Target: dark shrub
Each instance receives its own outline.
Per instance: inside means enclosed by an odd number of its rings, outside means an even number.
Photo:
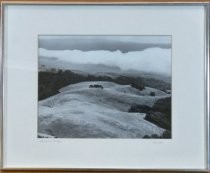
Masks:
[[[150,92],[150,96],[155,96],[155,92]]]
[[[142,81],[141,82],[137,81],[133,81],[132,83],[131,81],[131,85],[134,89],[135,88],[139,90],[141,90],[145,89],[145,87]]]
[[[171,138],[171,131],[167,130],[166,129],[163,133],[162,138],[165,139]]]
[[[133,105],[133,107],[132,105],[128,111],[130,112],[134,112],[147,113],[150,111],[152,111],[152,108],[146,105]]]
[[[156,101],[153,107],[153,108],[155,111],[164,113],[169,120],[171,120],[171,97],[167,97],[167,98],[160,99]]]
[[[153,123],[162,128],[170,130],[171,128],[171,121],[167,118],[165,114],[160,112],[151,112],[147,113],[144,119],[152,123]]]
[[[152,134],[151,136],[147,135],[146,135],[142,138],[147,139],[170,139],[171,137],[171,131],[167,130],[165,130],[161,136],[159,136],[156,134]]]

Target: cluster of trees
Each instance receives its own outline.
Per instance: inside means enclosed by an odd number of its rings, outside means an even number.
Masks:
[[[89,85],[89,88],[98,88],[103,89],[103,86],[101,85],[95,84],[93,85]]]

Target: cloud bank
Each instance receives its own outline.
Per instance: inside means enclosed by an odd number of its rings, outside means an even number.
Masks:
[[[39,57],[42,57],[57,58],[58,62],[60,61],[82,64],[102,64],[121,67],[120,68],[123,70],[134,70],[160,74],[171,75],[171,49],[153,48],[149,48],[142,51],[134,51],[126,53],[122,53],[122,52],[118,50],[113,52],[105,50],[90,51],[72,50],[48,50],[41,48],[39,48]]]

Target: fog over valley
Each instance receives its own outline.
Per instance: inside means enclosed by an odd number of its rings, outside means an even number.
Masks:
[[[39,56],[48,57],[49,62],[50,59],[55,62],[55,64],[59,69],[59,62],[62,68],[68,68],[68,62],[70,67],[74,67],[69,64],[90,64],[94,65],[103,64],[109,66],[114,66],[118,67],[122,70],[133,70],[146,72],[157,73],[163,74],[169,76],[171,75],[171,49],[153,48],[149,48],[142,51],[136,51],[125,53],[118,51],[112,52],[103,50],[93,51],[70,50],[48,50],[41,48],[39,50]],[[64,62],[65,67],[61,65]]]

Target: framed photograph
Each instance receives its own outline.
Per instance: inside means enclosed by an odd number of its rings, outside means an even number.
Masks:
[[[1,142],[2,164],[2,170],[22,169],[121,170],[183,170],[208,171],[209,111],[209,6],[208,2],[171,3],[167,2],[156,3],[152,2],[92,2],[36,2],[30,1],[28,2],[2,2],[2,27],[1,90],[2,97],[1,102],[2,138]]]

